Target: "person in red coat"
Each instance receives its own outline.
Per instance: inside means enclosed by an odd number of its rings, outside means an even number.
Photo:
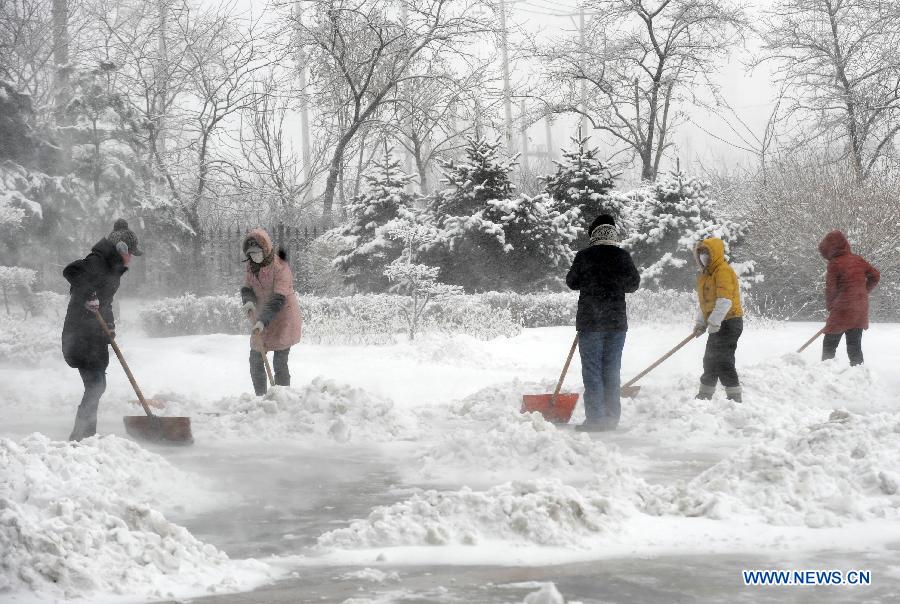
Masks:
[[[861,344],[862,331],[869,328],[868,310],[869,306],[869,295],[879,282],[880,276],[879,272],[860,256],[851,253],[850,245],[845,235],[840,230],[833,230],[825,236],[818,246],[819,252],[828,261],[825,294],[828,317],[824,330],[822,360],[833,359],[842,336],[846,333],[846,346],[851,365],[863,364],[863,356]]]

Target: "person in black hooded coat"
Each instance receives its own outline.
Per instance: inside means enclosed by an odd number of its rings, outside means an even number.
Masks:
[[[89,254],[83,259],[72,262],[63,269],[63,275],[70,285],[70,297],[62,332],[62,351],[66,363],[79,371],[85,390],[79,406],[70,440],[79,441],[95,434],[99,401],[106,388],[106,371],[109,361],[108,339],[94,313],[98,310],[113,332],[116,326],[112,308],[113,298],[128,267],[132,255],[142,255],[137,246],[137,238],[124,220],[120,219],[115,222],[113,233],[96,243]]]

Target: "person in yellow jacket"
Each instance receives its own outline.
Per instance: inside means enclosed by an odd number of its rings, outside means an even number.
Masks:
[[[700,270],[696,284],[698,304],[694,333],[696,338],[708,331],[709,335],[703,360],[703,373],[700,379],[700,387],[696,399],[711,399],[720,380],[725,388],[727,398],[741,403],[741,387],[735,365],[735,353],[743,328],[743,311],[741,305],[739,284],[737,275],[725,258],[725,243],[719,238],[708,238],[698,243],[693,252]]]

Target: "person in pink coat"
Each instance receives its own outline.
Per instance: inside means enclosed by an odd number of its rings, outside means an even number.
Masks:
[[[242,243],[241,249],[246,263],[245,283],[241,291],[244,312],[253,323],[251,338],[250,373],[255,392],[259,397],[267,392],[267,379],[262,354],[273,350],[274,384],[282,386],[290,386],[290,374],[288,366],[288,358],[291,347],[301,340],[302,322],[298,299],[293,287],[293,277],[291,269],[287,262],[284,250],[275,251],[269,236],[262,228],[255,228],[248,232]]]

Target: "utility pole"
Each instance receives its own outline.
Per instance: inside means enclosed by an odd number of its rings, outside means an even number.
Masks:
[[[158,0],[159,21],[158,40],[158,57],[156,78],[157,90],[157,101],[156,112],[157,134],[156,140],[158,156],[163,156],[166,149],[165,118],[167,109],[168,81],[167,23],[168,11],[167,0]]]
[[[528,142],[528,137],[527,133],[528,125],[526,120],[525,107],[525,100],[520,100],[520,131],[521,141],[520,145],[521,159],[521,171],[526,174],[529,172],[528,153],[529,155]]]
[[[503,84],[504,108],[504,132],[507,151],[512,155],[514,146],[512,119],[510,78],[508,50],[508,36],[506,20],[506,5],[505,0],[500,0],[499,4],[500,10],[501,44],[501,53]]]
[[[400,0],[401,18],[401,23],[404,30],[408,27],[408,6],[406,0]],[[412,174],[413,170],[411,153],[407,149],[404,155],[405,157],[405,163],[404,170],[407,175]],[[411,113],[410,115],[410,119],[406,120],[407,124],[406,124],[409,128],[408,132],[412,132]],[[404,83],[401,83],[398,88],[402,94]],[[410,101],[410,114],[413,109],[413,105]],[[407,188],[408,189],[412,188],[412,183],[410,183]]]
[[[55,65],[54,76],[54,91],[55,117],[60,130],[60,140],[61,152],[59,158],[59,169],[66,174],[70,170],[72,150],[71,136],[68,130],[69,120],[66,114],[66,109],[70,98],[69,83],[69,74],[70,70],[69,59],[68,0],[53,0],[51,10],[53,45],[53,60]]]
[[[309,123],[309,106],[307,94],[307,66],[308,58],[300,40],[297,40],[298,49],[297,58],[299,75],[300,101],[301,151],[303,174],[305,184],[309,184],[312,178],[311,153],[311,135]],[[301,2],[296,2],[295,7],[295,17],[299,32],[303,11]],[[304,190],[304,200],[312,194],[312,186],[307,186]]]
[[[547,159],[548,163],[553,161],[554,155],[555,150],[553,146],[552,131],[552,123],[551,119],[548,115],[545,120],[545,139],[547,154]]]
[[[583,77],[579,82],[579,87],[580,105],[582,113],[580,121],[580,136],[587,136],[588,130],[588,121],[586,116],[587,110],[587,100],[586,83]],[[585,21],[585,10],[583,4],[579,8],[579,31],[582,72],[585,68],[584,59],[586,52],[585,32],[586,28]]]

